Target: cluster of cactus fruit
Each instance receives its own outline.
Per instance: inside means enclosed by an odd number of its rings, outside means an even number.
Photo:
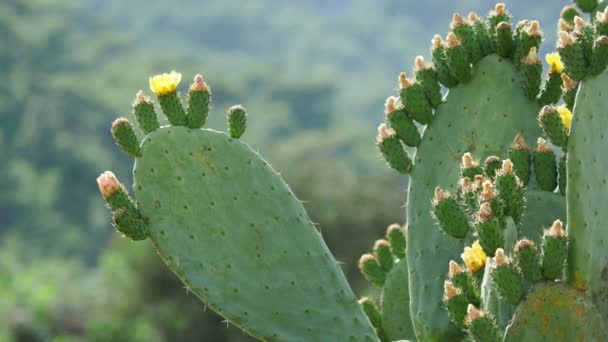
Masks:
[[[380,298],[356,298],[339,267],[303,207],[276,171],[239,138],[245,133],[247,115],[241,105],[228,109],[228,134],[203,128],[210,108],[211,91],[199,74],[189,88],[188,107],[184,109],[177,88],[182,76],[174,72],[153,77],[149,85],[170,125],[160,126],[154,104],[139,91],[132,111],[145,138],[141,142],[129,120],[123,117],[112,124],[112,133],[120,149],[136,159],[133,173],[135,200],[109,170],[98,178],[99,189],[110,207],[117,230],[133,240],[150,239],[169,268],[206,304],[251,335],[265,341],[450,341],[471,338],[476,341],[608,341],[608,232],[603,226],[608,219],[602,204],[608,190],[606,147],[608,70],[608,2],[579,0],[563,9],[559,20],[557,52],[546,56],[549,69],[543,83],[543,67],[538,54],[543,37],[538,21],[524,20],[514,25],[504,4],[498,4],[485,20],[471,12],[466,18],[455,14],[447,37],[433,36],[430,65],[420,56],[415,59],[415,79],[399,74],[399,94],[386,99],[385,122],[378,127],[377,145],[388,166],[409,177],[406,225],[389,225],[385,238],[375,242],[372,252],[362,256],[358,266],[371,284],[381,289]],[[590,13],[590,21],[584,20],[582,12]]]

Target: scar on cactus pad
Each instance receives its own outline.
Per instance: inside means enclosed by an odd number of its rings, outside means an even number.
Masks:
[[[247,116],[244,106],[232,106],[227,113],[229,135],[218,131],[202,128],[208,115],[211,102],[210,88],[199,74],[188,89],[187,108],[183,103],[178,91],[181,75],[174,72],[150,77],[150,86],[171,125],[159,126],[153,103],[141,91],[137,94],[133,109],[137,122],[145,135],[140,143],[128,119],[122,118],[111,128],[119,148],[135,159],[133,172],[135,201],[111,172],[105,172],[98,180],[100,189],[111,210],[117,230],[133,240],[150,239],[161,258],[189,289],[230,322],[253,336],[265,341],[379,341],[376,329],[357,301],[342,272],[300,202],[279,175],[260,155],[239,139],[245,133]],[[378,243],[376,251],[386,257],[386,244]]]

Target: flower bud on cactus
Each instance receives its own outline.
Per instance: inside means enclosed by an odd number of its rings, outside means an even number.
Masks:
[[[529,148],[526,144],[524,139],[522,135],[518,134],[515,138],[508,152],[509,158],[513,164],[514,171],[518,178],[523,182],[524,186],[528,184],[531,173],[531,157]]]
[[[533,241],[526,239],[522,239],[516,243],[514,250],[514,257],[518,266],[522,272],[525,279],[531,282],[537,282],[542,278],[541,269],[537,248]]]
[[[578,40],[576,34],[563,31],[558,32],[558,43],[557,48],[564,65],[566,72],[573,80],[580,81],[586,76],[588,69],[587,61],[585,57],[585,53],[583,47]]]
[[[497,248],[495,254],[495,268],[492,273],[492,279],[501,296],[508,302],[513,305],[517,305],[521,300],[524,294],[523,281],[522,277],[518,270],[512,263],[510,259],[504,254],[504,250],[501,248]]]
[[[463,154],[461,167],[462,171],[462,177],[467,177],[473,180],[476,175],[483,175],[483,169],[480,167],[478,162],[473,159],[472,154],[468,152]]]
[[[555,154],[548,144],[543,138],[539,138],[537,146],[534,152],[534,168],[537,182],[541,190],[550,191],[552,192],[557,186],[557,171],[556,158]]]
[[[359,268],[362,273],[369,282],[379,287],[382,287],[386,279],[387,274],[386,270],[382,268],[378,260],[374,255],[370,254],[363,254],[359,260],[358,265]]]
[[[564,102],[565,102],[567,107],[572,111],[574,104],[578,87],[578,83],[570,78],[566,73],[562,73],[561,78],[562,76],[562,89]]]
[[[542,67],[540,59],[538,56],[536,47],[532,47],[529,52],[525,57],[522,62],[521,69],[520,71],[522,75],[524,90],[528,98],[532,100],[535,99],[540,89],[542,74]]]
[[[134,110],[134,114],[140,127],[145,134],[147,134],[159,128],[159,124],[156,113],[154,107],[152,103],[144,94],[141,89],[136,95],[136,99],[133,106]]]
[[[453,260],[449,261],[449,271],[448,275],[449,279],[456,287],[460,289],[467,299],[467,303],[472,303],[479,306],[480,300],[479,292],[474,284],[473,280],[470,273],[462,269],[460,265]]]
[[[525,201],[524,198],[524,191],[523,184],[517,176],[513,174],[513,163],[508,159],[503,161],[503,165],[496,178],[496,187],[498,191],[499,197],[503,204],[503,215],[512,217],[516,225],[520,222],[523,215]]]
[[[227,112],[228,125],[228,129],[230,137],[237,139],[241,137],[244,133],[246,129],[247,117],[246,111],[244,107],[240,105],[236,105],[229,108]]]
[[[395,131],[400,140],[405,144],[413,147],[417,146],[421,141],[421,137],[417,127],[412,119],[408,114],[405,109],[401,106],[398,107],[398,98],[391,96],[385,101],[385,113],[387,120]]]
[[[563,64],[560,57],[558,53],[545,54],[545,60],[549,65],[549,69],[548,78],[545,84],[545,86],[539,98],[539,102],[541,105],[545,105],[557,102],[560,98],[562,94],[561,86],[562,82]]]
[[[373,247],[373,253],[377,259],[381,267],[388,272],[392,268],[394,263],[394,259],[391,251],[391,247],[388,241],[381,239],[376,241]]]
[[[477,222],[475,227],[479,240],[480,245],[482,246],[485,253],[489,255],[493,255],[497,248],[504,246],[503,225],[499,217],[495,216],[492,211],[490,202],[485,202],[480,205],[477,215]]]
[[[496,32],[494,44],[496,46],[496,50],[497,54],[501,56],[506,58],[511,56],[513,52],[514,48],[513,34],[511,26],[508,22],[503,22],[499,23],[496,27]]]
[[[387,229],[386,233],[386,237],[391,247],[391,252],[396,258],[401,259],[405,257],[406,247],[406,236],[405,234],[407,229],[402,227],[398,224],[391,224]]]
[[[556,220],[551,227],[544,232],[542,243],[542,258],[541,265],[543,276],[547,279],[553,280],[557,279],[561,279],[565,261],[567,256],[567,248],[568,244],[566,234],[563,228],[563,224],[560,220]]]
[[[502,341],[502,336],[493,317],[488,313],[482,310],[478,309],[470,303],[467,308],[467,314],[465,319],[469,334],[475,342],[498,342]]]
[[[435,35],[432,40],[432,45],[431,50],[433,63],[436,71],[438,80],[446,87],[452,87],[458,84],[458,80],[450,68],[447,57],[445,44],[442,39],[440,35]]]
[[[438,82],[436,70],[431,66],[426,64],[422,56],[417,56],[415,60],[415,75],[423,90],[428,101],[433,108],[437,108],[442,100],[441,87]]]
[[[467,304],[467,299],[460,288],[454,286],[452,282],[447,279],[444,283],[444,301],[447,308],[450,319],[459,326],[464,327],[464,323],[466,314]]]
[[[422,124],[429,124],[432,120],[433,110],[425,95],[424,89],[422,87],[417,81],[408,79],[405,73],[401,73],[399,76],[400,96],[405,110],[410,114],[413,119]]]
[[[181,81],[182,75],[174,71],[168,74],[166,73],[151,77],[149,81],[150,85],[150,88],[156,95],[163,111],[170,123],[175,126],[186,126],[188,122],[187,116],[177,92],[177,87]]]
[[[538,117],[538,121],[545,134],[551,141],[555,145],[563,148],[567,147],[568,133],[571,118],[571,114],[567,115],[566,111],[570,112],[566,107],[562,107],[560,114],[555,106],[544,106],[541,110]],[[569,124],[567,129],[564,124]]]
[[[608,36],[604,35],[596,39],[593,48],[591,59],[591,63],[589,71],[590,75],[598,75],[603,72],[606,67],[608,63]]]
[[[436,186],[434,199],[433,203],[434,207],[433,211],[436,218],[439,222],[443,230],[449,235],[455,238],[462,239],[465,237],[469,229],[468,220],[466,214],[454,197],[451,197],[449,193],[445,192],[440,188]]]
[[[210,89],[200,74],[197,74],[194,78],[189,90],[188,107],[188,126],[191,128],[200,128],[205,124],[210,107],[211,99],[211,94]]]
[[[450,32],[446,38],[446,48],[445,52],[447,56],[448,63],[456,78],[462,83],[468,82],[472,76],[472,67],[468,52],[462,42],[454,33]]]
[[[106,171],[97,178],[97,184],[102,195],[112,210],[117,210],[121,208],[131,211],[137,211],[134,203],[129,196],[124,187],[117,179],[113,172],[109,171]]]
[[[140,154],[140,150],[139,141],[137,136],[134,131],[133,127],[127,118],[122,117],[115,120],[112,124],[111,131],[114,139],[116,143],[120,148],[123,152],[130,156],[134,157],[138,157]]]
[[[142,218],[135,212],[122,208],[118,208],[114,213],[112,217],[114,225],[117,230],[122,233],[127,237],[135,241],[138,241],[146,239],[149,236],[150,232],[146,224]]]
[[[378,128],[378,134],[376,138],[376,142],[379,149],[385,160],[391,168],[403,174],[406,174],[410,172],[413,163],[405,151],[394,130],[387,128],[386,124],[382,123]]]
[[[502,161],[496,156],[488,156],[484,162],[485,168],[485,174],[492,179],[494,179],[496,175],[496,171],[500,169],[502,165]]]
[[[474,64],[478,62],[482,57],[482,53],[479,45],[473,28],[466,19],[459,14],[455,13],[452,21],[450,27],[455,36],[459,38],[465,50],[468,54],[468,60]]]
[[[511,19],[510,15],[506,9],[505,3],[497,3],[494,10],[488,15],[488,20],[490,25],[490,29],[492,33],[496,31],[495,30],[500,23],[503,22],[509,23]]]

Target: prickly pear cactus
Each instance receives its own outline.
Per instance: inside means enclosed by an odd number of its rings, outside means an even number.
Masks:
[[[510,22],[510,15],[503,4],[498,4],[485,21],[472,12],[466,19],[456,14],[445,42],[438,36],[433,37],[432,56],[434,66],[426,65],[420,56],[416,61],[416,80],[408,79],[403,73],[400,77],[400,97],[387,100],[386,123],[380,126],[377,140],[379,148],[389,166],[402,173],[410,175],[407,206],[408,236],[407,260],[409,270],[410,308],[417,339],[427,341],[450,340],[462,335],[460,329],[449,321],[441,297],[443,290],[440,280],[445,274],[445,262],[457,258],[464,248],[465,240],[452,238],[441,230],[433,217],[431,201],[434,189],[438,185],[452,191],[461,174],[449,164],[459,159],[465,151],[471,151],[482,158],[503,153],[511,143],[514,135],[521,134],[523,143],[535,141],[541,133],[534,119],[541,106],[559,100],[561,93],[561,70],[551,69],[544,89],[540,89],[542,69],[537,53],[542,37],[537,21],[524,21],[514,27]],[[544,197],[550,197],[559,205],[549,208],[553,217],[563,217],[563,199],[554,194],[532,193],[528,200],[544,202]],[[409,156],[401,144],[418,147],[415,155]],[[422,133],[412,129],[413,121],[426,126]],[[449,88],[448,94],[441,101],[440,84]],[[532,191],[538,187],[534,181],[528,188]],[[538,222],[531,222],[522,227],[533,226],[538,226]],[[520,213],[519,219],[527,216]]]
[[[121,149],[135,158],[133,189],[136,201],[130,199],[127,191],[109,171],[98,179],[101,192],[114,212],[114,221],[118,230],[134,240],[150,239],[169,268],[204,302],[231,322],[253,336],[266,341],[378,341],[377,336],[336,262],[300,202],[275,170],[250,147],[238,139],[245,131],[246,115],[244,107],[236,106],[228,110],[229,134],[200,128],[205,122],[211,98],[209,87],[198,75],[189,90],[189,107],[184,110],[176,89],[181,76],[175,73],[151,77],[151,87],[171,125],[160,127],[151,101],[139,92],[134,111],[140,126],[146,135],[140,145],[130,123],[124,118],[113,123],[112,133]]]

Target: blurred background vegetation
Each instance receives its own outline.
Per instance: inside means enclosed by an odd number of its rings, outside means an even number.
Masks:
[[[282,173],[321,228],[327,242],[359,295],[369,291],[356,269],[357,257],[368,249],[389,223],[404,221],[406,177],[398,177],[382,165],[373,143],[376,126],[382,119],[384,97],[394,93],[398,71],[410,71],[415,54],[427,54],[432,33],[445,34],[453,11],[465,14],[472,9],[485,15],[494,5],[489,1],[331,0],[287,1],[187,0],[179,1],[123,0],[4,0],[0,1],[0,311],[0,341],[251,341],[249,337],[229,326],[194,297],[167,271],[148,243],[131,243],[114,232],[94,180],[99,173],[111,167],[125,183],[130,183],[131,162],[114,147],[108,128],[115,116],[132,116],[130,105],[138,88],[148,92],[147,76],[177,68],[187,80],[197,72],[203,73],[213,92],[215,109],[210,127],[223,129],[225,109],[232,103],[244,103],[249,110],[251,124],[245,138]],[[528,16],[540,19],[550,50],[554,41],[554,27],[561,5],[547,0],[536,1],[514,0],[507,4],[518,20]]]

